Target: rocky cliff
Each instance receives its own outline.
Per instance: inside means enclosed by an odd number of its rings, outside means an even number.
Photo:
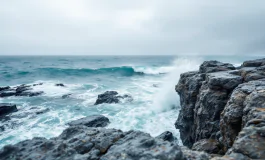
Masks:
[[[235,155],[241,159],[265,159],[265,59],[246,61],[241,66],[236,68],[232,64],[215,61],[206,61],[200,66],[199,71],[189,72],[181,74],[181,78],[176,86],[176,91],[180,94],[181,111],[175,124],[176,128],[180,130],[181,139],[184,145],[194,150],[217,154]]]

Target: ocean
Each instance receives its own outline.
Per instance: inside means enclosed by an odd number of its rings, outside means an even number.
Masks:
[[[14,144],[20,141],[37,137],[44,137],[49,138],[57,136],[66,128],[68,122],[87,116],[98,114],[104,115],[110,119],[111,123],[107,128],[113,128],[120,129],[124,131],[133,130],[138,130],[146,132],[155,137],[165,131],[170,131],[177,137],[179,137],[178,130],[175,129],[174,124],[177,118],[180,106],[178,94],[174,90],[181,73],[188,71],[198,70],[199,65],[205,60],[217,60],[225,62],[229,62],[237,66],[245,60],[256,59],[262,57],[250,56],[206,56],[202,57],[158,56],[0,56],[0,86],[15,86],[23,84],[29,84],[44,83],[33,87],[33,91],[44,91],[44,94],[34,97],[16,97],[0,98],[0,103],[13,103],[17,105],[19,111],[12,114],[10,120],[0,122],[4,129],[0,133],[0,148],[8,144]],[[106,91],[116,91],[120,94],[130,94],[134,100],[130,101],[125,100],[120,103],[114,104],[106,104],[94,105],[98,95]],[[32,114],[35,108],[39,110],[48,110],[41,114]],[[67,99],[61,96],[71,94]],[[66,85],[64,86],[55,86],[59,83]]]

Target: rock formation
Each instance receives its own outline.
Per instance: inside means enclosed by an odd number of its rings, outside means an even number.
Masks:
[[[19,159],[55,159],[74,160],[72,159],[81,160],[85,159],[94,160],[119,160],[117,159],[136,160],[140,159],[145,160],[154,159],[158,160],[162,159],[169,160],[182,160],[186,159],[180,148],[176,143],[167,141],[160,138],[152,138],[149,134],[138,131],[123,132],[115,129],[95,128],[93,127],[95,123],[104,125],[108,119],[104,116],[95,116],[91,117],[87,117],[85,124],[74,121],[71,126],[67,129],[58,137],[49,139],[43,138],[32,138],[34,139],[20,142],[14,145],[7,145],[0,150],[0,160]],[[88,122],[90,118],[92,122]],[[101,120],[104,117],[105,121]],[[85,120],[83,119],[79,121]],[[99,117],[101,118],[94,118]]]
[[[118,103],[122,100],[120,99],[128,99],[128,101],[132,101],[132,97],[131,96],[126,94],[122,96],[118,95],[118,92],[114,91],[107,91],[102,94],[98,95],[98,97],[94,105],[97,105],[105,103]]]
[[[227,156],[240,158],[265,159],[265,72],[265,59],[260,59],[245,62],[238,68],[233,67],[232,64],[217,62],[219,61],[206,61],[200,66],[199,71],[189,72],[181,74],[179,82],[176,86],[176,90],[180,96],[181,110],[178,119],[175,124],[176,128],[180,130],[181,139],[184,145],[197,151],[205,151],[209,153],[222,154],[226,154],[226,159]]]

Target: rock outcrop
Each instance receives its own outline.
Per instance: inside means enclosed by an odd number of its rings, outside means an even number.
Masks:
[[[106,91],[105,93],[98,95],[98,97],[94,105],[97,105],[105,103],[118,103],[123,99],[127,99],[128,101],[132,101],[132,97],[131,96],[126,94],[121,96],[122,95],[118,95],[118,92],[114,91]]]
[[[88,127],[85,125],[76,124],[71,126],[67,129],[58,137],[49,139],[43,138],[32,138],[34,139],[20,142],[14,145],[7,145],[0,150],[0,160],[21,159],[39,159],[46,160],[50,159],[79,160],[83,159],[96,160],[100,159],[103,160],[120,160],[118,159],[134,160],[138,159],[145,160],[153,159],[158,160],[164,159],[169,160],[185,160],[186,158],[183,154],[180,147],[176,143],[167,141],[160,138],[152,138],[149,134],[138,131],[123,132],[115,129],[111,129]]]
[[[265,138],[264,134],[265,120],[265,59],[245,61],[239,68],[234,68],[231,64],[214,61],[207,61],[203,63],[198,71],[183,73],[176,87],[176,90],[180,96],[181,110],[178,119],[175,124],[176,128],[180,130],[180,135],[184,145],[197,151],[205,151],[209,153],[225,154],[227,155],[219,159],[241,157],[243,159],[265,159]]]
[[[4,116],[10,113],[18,111],[18,110],[15,104],[5,103],[0,103],[0,116]]]
[[[42,85],[42,83],[38,83],[40,84],[26,85],[25,84],[14,87],[8,87],[10,86],[4,87],[0,87],[0,97],[4,97],[17,96],[27,96],[29,97],[38,96],[44,93],[45,92],[40,91],[36,92],[37,91],[31,91],[33,86]]]
[[[91,116],[83,118],[73,121],[67,124],[71,126],[84,125],[88,127],[106,127],[110,122],[108,118],[104,116],[100,115],[95,115]]]

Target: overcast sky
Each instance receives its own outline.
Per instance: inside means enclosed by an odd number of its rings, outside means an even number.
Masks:
[[[192,54],[201,55],[205,54],[209,55],[216,54],[258,54],[265,55],[265,0],[129,0],[17,0],[0,0],[0,55],[15,55],[19,54],[36,55],[53,55],[66,54],[71,55],[80,54],[95,55],[102,54],[129,55],[133,54],[148,55],[161,55],[165,54],[182,55]]]

